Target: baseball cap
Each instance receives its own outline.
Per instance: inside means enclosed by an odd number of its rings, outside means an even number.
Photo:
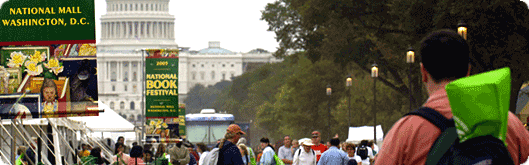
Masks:
[[[234,133],[240,133],[244,134],[246,133],[242,131],[240,127],[236,124],[232,124],[227,128],[227,132]]]
[[[312,133],[312,137],[319,137],[320,136],[320,132],[318,131],[313,131]]]

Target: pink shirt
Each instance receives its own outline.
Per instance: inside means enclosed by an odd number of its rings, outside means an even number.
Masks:
[[[437,127],[422,117],[411,115],[402,118],[396,122],[386,136],[380,151],[377,156],[375,163],[377,165],[412,165],[425,164],[428,152],[437,138],[441,133]],[[509,112],[507,137],[508,149],[515,164],[525,163],[529,155],[529,132],[526,130],[521,122],[513,113]],[[452,118],[452,115],[446,91],[444,88],[434,92],[423,106],[431,108],[436,110],[447,118]]]

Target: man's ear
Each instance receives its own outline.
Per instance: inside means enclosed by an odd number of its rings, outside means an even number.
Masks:
[[[428,81],[428,73],[424,67],[422,61],[420,64],[420,70],[422,78],[422,81],[425,83],[429,82]]]
[[[471,68],[471,64],[469,64],[468,67],[468,71],[466,76],[468,76],[466,77],[470,76]]]

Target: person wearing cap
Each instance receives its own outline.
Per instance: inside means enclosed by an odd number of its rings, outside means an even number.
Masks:
[[[316,155],[314,151],[311,147],[315,145],[308,139],[304,140],[301,140],[300,143],[300,149],[296,150],[294,154],[293,161],[293,165],[315,165],[317,164]]]
[[[321,133],[318,131],[313,131],[312,134],[312,143],[314,144],[311,148],[315,151],[316,155],[317,161],[319,161],[321,156],[323,152],[325,152],[328,148],[327,146],[321,143]]]
[[[262,148],[264,148],[262,156],[260,160],[260,165],[275,165],[275,161],[274,157],[275,153],[273,146],[270,143],[269,139],[265,137],[264,137],[260,139],[260,144]]]
[[[189,152],[183,144],[182,140],[180,139],[181,140],[177,141],[176,146],[175,146],[167,151],[170,156],[170,162],[174,165],[185,165],[189,163],[190,161],[190,154]]]
[[[231,165],[240,165],[244,164],[241,153],[240,154],[239,148],[235,145],[241,137],[241,136],[245,134],[237,124],[232,124],[227,127],[226,133],[224,137],[216,147],[217,148],[219,148],[219,152],[220,154],[218,158],[218,164]]]
[[[334,138],[330,140],[331,147],[321,155],[320,161],[318,161],[318,165],[346,165],[349,160],[349,158],[346,153],[338,148],[339,144],[340,146],[340,141],[338,138]]]

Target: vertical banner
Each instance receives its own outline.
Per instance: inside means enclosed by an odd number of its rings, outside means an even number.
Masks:
[[[179,133],[178,131],[180,137],[186,138],[186,132],[185,115],[185,104],[180,104],[179,107]]]
[[[96,68],[95,23],[94,0],[78,0],[74,1],[54,0],[9,0],[1,3],[0,14],[0,103],[0,114],[2,119],[13,118],[27,118],[81,116],[93,116],[98,115],[97,101],[98,97]],[[29,112],[30,114],[20,112]]]
[[[159,140],[177,138],[178,136],[178,86],[178,64],[179,60],[178,55],[178,49],[145,49],[147,55],[145,59],[146,68],[145,69],[146,108],[145,110],[147,138]]]

